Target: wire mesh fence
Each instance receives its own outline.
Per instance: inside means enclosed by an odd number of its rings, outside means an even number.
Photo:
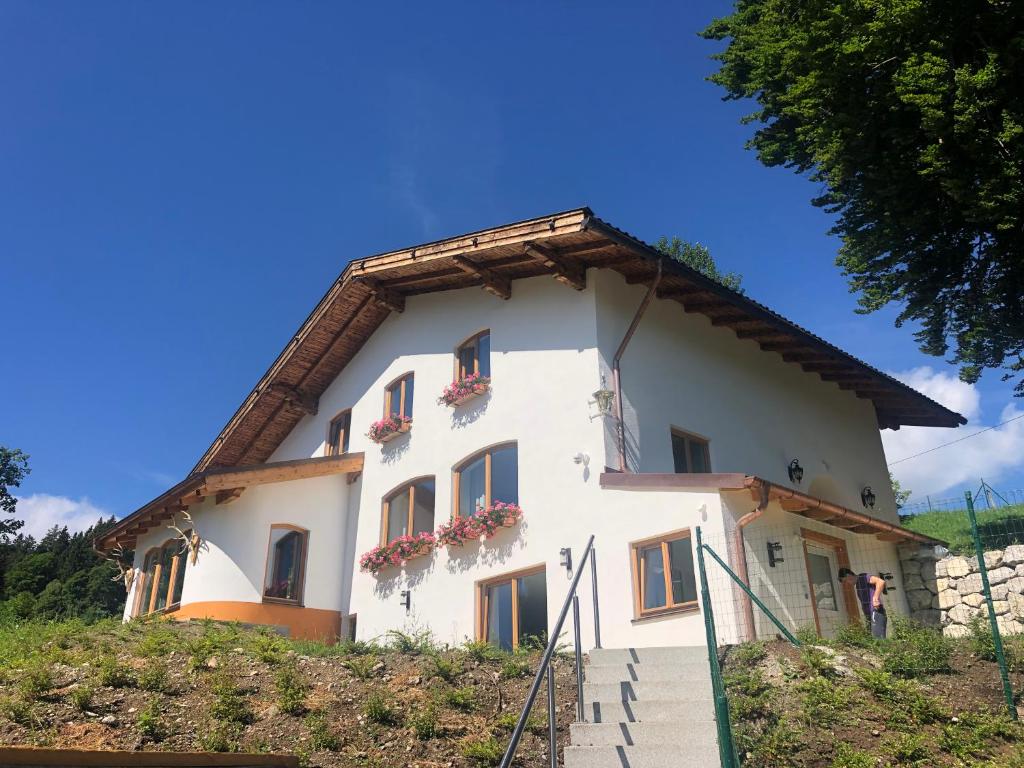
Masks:
[[[830,743],[835,765],[862,765],[856,759],[900,760],[901,749],[922,765],[975,764],[969,760],[1002,759],[1007,746],[996,723],[1017,719],[1017,704],[1024,694],[1024,511],[1015,494],[1001,494],[1003,502],[974,511],[972,493],[943,510],[933,509],[902,521],[925,536],[949,542],[949,547],[905,541],[854,527],[845,529],[790,514],[766,515],[740,532],[702,532],[704,614],[721,663],[716,688],[730,714],[731,730],[718,736],[731,742],[722,751],[723,767],[817,764],[796,759],[814,731],[819,743]],[[935,693],[957,691],[944,699]]]

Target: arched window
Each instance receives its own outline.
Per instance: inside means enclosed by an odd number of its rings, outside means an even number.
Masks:
[[[326,455],[331,456],[346,454],[349,450],[349,441],[351,429],[351,409],[346,409],[333,418],[329,424],[326,451]]]
[[[410,371],[394,381],[387,387],[385,395],[385,416],[402,416],[408,419],[413,418],[414,374]]]
[[[308,531],[299,527],[287,524],[273,524],[271,527],[265,575],[264,600],[270,602],[280,602],[301,605],[303,597],[304,577],[308,538]]]
[[[179,606],[186,568],[186,555],[180,539],[172,539],[146,552],[142,571],[139,575],[133,615],[138,615],[156,611],[173,610]],[[190,531],[184,533],[189,536]]]
[[[435,497],[435,478],[431,476],[408,482],[385,497],[383,504],[381,539],[381,545],[386,544],[404,535],[413,535],[432,531],[434,527]]]
[[[478,374],[484,377],[491,377],[490,358],[490,337],[489,330],[484,330],[469,338],[459,346],[456,352],[457,363],[456,380],[461,380],[472,374]]]
[[[508,443],[487,449],[475,455],[457,466],[454,474],[454,495],[456,502],[456,515],[460,517],[472,516],[477,510],[486,508],[498,501],[509,503],[518,504],[518,468],[517,447],[515,443]]]

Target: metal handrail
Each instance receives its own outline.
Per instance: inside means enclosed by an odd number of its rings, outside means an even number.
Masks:
[[[583,677],[581,661],[582,653],[580,636],[579,601],[576,593],[587,559],[592,555],[594,538],[593,533],[589,538],[554,626],[549,635],[549,639],[523,708],[511,735],[510,742],[500,763],[500,768],[510,768],[534,703],[547,672],[548,678],[548,691],[550,758],[552,768],[557,768],[557,747],[555,727],[553,672],[551,668],[551,660],[571,605],[574,612],[574,634],[578,698],[577,703],[577,717],[581,722],[583,718],[582,683]],[[592,588],[595,609],[597,605],[597,592],[596,569],[592,567]],[[598,616],[595,610],[595,636],[598,640],[595,647],[600,647],[599,640]]]

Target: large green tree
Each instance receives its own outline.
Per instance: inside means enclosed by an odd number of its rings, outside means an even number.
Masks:
[[[790,167],[822,185],[814,204],[836,215],[835,233],[843,239],[837,260],[859,296],[860,312],[871,312],[895,301],[901,308],[897,322],[917,321],[916,340],[927,354],[951,355],[965,381],[975,382],[984,368],[1004,368],[1004,378],[1018,377],[1017,394],[1024,393],[1024,250],[1024,1],[1006,0],[737,0],[733,14],[713,22],[703,33],[706,38],[729,41],[717,57],[722,66],[710,79],[725,89],[728,99],[755,99],[759,108],[746,118],[758,127],[749,143],[765,165]]]
[[[0,445],[0,514],[11,516],[4,519],[0,517],[0,542],[7,542],[10,536],[23,526],[24,522],[13,517],[16,507],[17,499],[9,489],[19,487],[21,482],[30,471],[28,464],[28,456],[18,449],[9,449]]]
[[[700,243],[692,243],[675,236],[670,239],[663,236],[654,245],[657,250],[676,261],[686,264],[704,275],[735,291],[742,292],[741,286],[742,276],[736,273],[724,273],[720,271],[708,248]]]

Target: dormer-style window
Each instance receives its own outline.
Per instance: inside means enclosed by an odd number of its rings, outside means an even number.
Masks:
[[[671,441],[675,473],[711,473],[711,466],[708,441],[698,436],[675,429],[671,430]]]
[[[351,408],[340,413],[332,419],[329,425],[326,455],[331,456],[349,453],[349,443],[351,428]]]
[[[412,418],[413,412],[414,374],[410,371],[393,382],[387,387],[385,398],[385,416]]]
[[[518,468],[517,447],[514,442],[490,448],[472,457],[457,467],[454,476],[456,507],[456,514],[460,517],[472,516],[478,509],[485,509],[499,501],[518,505]]]
[[[491,374],[490,363],[490,334],[488,329],[476,334],[460,345],[457,351],[457,363],[456,380],[460,380],[474,374],[489,378]]]
[[[305,564],[308,540],[308,531],[299,527],[287,524],[275,524],[271,527],[265,576],[264,601],[302,605]]]
[[[384,498],[382,520],[381,545],[386,544],[406,535],[414,536],[421,533],[433,532],[434,524],[435,496],[435,477],[425,477],[406,483]]]

